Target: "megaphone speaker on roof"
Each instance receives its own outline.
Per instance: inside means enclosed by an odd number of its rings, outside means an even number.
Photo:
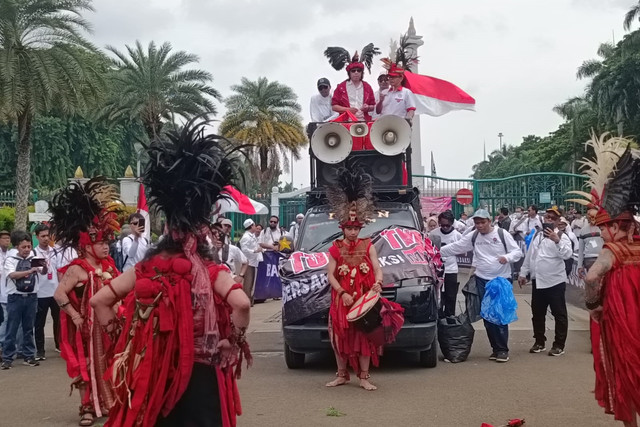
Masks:
[[[342,125],[335,123],[324,123],[318,127],[313,134],[310,142],[313,153],[317,159],[325,163],[333,164],[338,163],[346,159],[351,152],[352,148],[352,139],[348,130]]]
[[[354,137],[362,137],[366,136],[369,132],[369,128],[367,124],[365,123],[355,123],[350,126],[349,131],[351,136]]]
[[[404,118],[392,115],[386,115],[377,119],[372,125],[370,139],[373,146],[380,153],[387,156],[394,156],[402,153],[410,146],[411,140],[411,127]]]

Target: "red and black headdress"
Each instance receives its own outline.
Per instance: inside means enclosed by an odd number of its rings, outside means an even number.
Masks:
[[[73,182],[67,187],[61,190],[54,196],[49,208],[52,215],[51,231],[57,241],[64,247],[72,247],[76,249],[81,249],[88,245],[101,241],[107,241],[115,239],[115,232],[120,230],[120,225],[117,220],[117,215],[124,205],[120,202],[117,188],[103,176],[93,178],[83,184],[79,181]]]
[[[357,227],[362,227],[370,221],[375,212],[375,208],[373,196],[373,180],[371,176],[355,165],[349,165],[338,170],[338,176],[336,184],[326,188],[327,199],[336,218],[339,222],[341,228],[352,226]]]
[[[380,54],[380,50],[373,45],[373,43],[369,43],[362,50],[360,54],[356,51],[352,57],[347,50],[341,47],[329,47],[324,51],[324,55],[328,58],[332,67],[337,70],[341,70],[346,67],[348,73],[351,69],[358,68],[364,69],[366,67],[369,72],[371,72],[372,61],[374,56]]]
[[[588,184],[591,188],[590,192],[576,191],[569,192],[583,197],[583,199],[572,199],[566,200],[584,205],[595,213],[594,225],[601,225],[616,221],[633,221],[640,207],[640,160],[637,153],[632,152],[630,140],[618,137],[611,137],[606,133],[597,138],[594,133],[586,145],[593,148],[595,156],[593,159],[585,159],[581,162],[584,173],[589,177]]]
[[[381,59],[383,66],[387,71],[389,76],[404,76],[405,71],[412,71],[412,67],[418,64],[418,56],[415,55],[415,49],[409,49],[409,42],[408,35],[404,34],[400,38],[399,42],[392,40],[390,46],[390,50],[389,57]]]

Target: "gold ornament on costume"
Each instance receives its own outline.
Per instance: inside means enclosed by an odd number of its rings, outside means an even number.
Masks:
[[[348,275],[349,273],[349,267],[345,264],[338,266],[338,271],[339,275],[344,276]]]
[[[367,274],[370,270],[369,266],[365,263],[363,263],[365,262],[361,263],[359,267],[361,272],[364,274]]]

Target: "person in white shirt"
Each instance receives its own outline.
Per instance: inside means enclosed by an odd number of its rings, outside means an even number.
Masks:
[[[258,240],[261,247],[266,250],[277,251],[279,248],[279,242],[282,236],[282,232],[279,226],[279,218],[275,215],[270,217],[269,222],[269,226],[262,231]]]
[[[53,297],[55,291],[59,284],[57,271],[58,267],[57,262],[57,253],[55,249],[49,246],[50,238],[50,231],[48,226],[44,224],[38,224],[34,231],[38,244],[32,251],[34,258],[44,259],[45,267],[43,273],[38,275],[38,279],[39,283],[37,295],[38,299],[38,304],[35,322],[35,332],[36,360],[41,361],[46,360],[45,353],[45,342],[44,331],[47,315],[50,309],[53,325],[54,341],[55,347],[59,352],[60,316],[60,309]]]
[[[574,214],[574,218],[572,222],[571,223],[571,228],[574,232],[576,235],[580,235],[580,230],[585,227],[588,227],[589,223],[588,218],[584,217],[580,211],[576,211]]]
[[[338,114],[332,110],[331,102],[332,98],[330,81],[326,78],[320,78],[317,83],[318,94],[313,95],[310,101],[310,112],[311,122],[319,123],[328,121],[337,116]]]
[[[218,228],[218,224],[214,224],[212,228],[213,233],[218,232],[218,239],[214,239],[213,257],[215,262],[219,264],[224,265],[229,269],[233,278],[236,283],[243,283],[248,265],[248,260],[241,250],[237,246],[230,244],[230,240],[228,235],[222,228]],[[223,226],[225,221],[232,221],[225,219],[219,224]],[[240,266],[237,274],[236,271],[238,265]]]
[[[243,289],[249,298],[253,307],[253,298],[255,286],[255,277],[258,264],[264,259],[262,254],[263,250],[258,243],[258,239],[255,234],[256,230],[255,222],[251,219],[246,219],[243,224],[245,231],[240,241],[240,247],[247,260],[248,266],[246,270],[243,285]]]
[[[535,343],[530,349],[530,353],[539,353],[546,350],[545,321],[547,310],[549,307],[555,320],[555,338],[551,349],[548,354],[552,356],[559,356],[564,354],[568,328],[568,320],[565,296],[567,277],[564,260],[568,259],[572,256],[571,241],[566,233],[558,233],[557,229],[562,214],[557,207],[553,206],[545,211],[543,231],[537,231],[531,242],[518,278],[518,283],[521,287],[527,284],[527,275],[530,274],[532,285],[531,309]]]
[[[455,255],[443,257],[445,271],[444,282],[444,291],[442,295],[443,307],[444,316],[455,316],[455,312],[456,300],[458,292],[459,284],[457,280],[458,270],[458,263]],[[438,219],[439,227],[429,233],[430,238],[433,235],[440,237],[441,247],[454,243],[462,239],[462,235],[452,227],[455,220],[451,211],[446,211],[439,214]]]
[[[377,81],[378,81],[379,89],[375,93],[375,101],[376,105],[379,103],[381,94],[385,95],[389,90],[389,77],[387,73],[379,75]],[[371,114],[373,120],[378,119],[381,115],[374,110]]]
[[[595,216],[597,212],[595,209],[588,211],[587,221],[587,225],[581,228],[578,237],[579,244],[578,249],[578,258],[577,265],[579,277],[584,280],[588,271],[595,262],[603,247],[604,242],[602,237],[600,228],[595,225]]]
[[[6,335],[2,351],[2,362],[0,369],[6,370],[11,369],[16,352],[16,338],[21,321],[23,343],[22,351],[24,358],[23,364],[30,366],[38,366],[39,362],[35,361],[35,346],[33,337],[35,320],[38,302],[37,298],[38,286],[37,274],[43,271],[43,267],[31,266],[32,252],[31,236],[27,233],[19,230],[13,232],[11,236],[12,243],[17,249],[17,254],[6,259],[4,266],[4,272],[3,276],[7,278],[6,284],[7,288],[7,314],[8,312]]]
[[[411,123],[415,114],[416,106],[415,98],[411,90],[403,87],[404,77],[404,70],[396,65],[392,65],[388,73],[389,77],[390,87],[387,93],[381,93],[376,108],[376,113],[383,115],[394,115],[406,119]]]
[[[143,259],[149,247],[149,242],[143,235],[146,226],[144,216],[139,213],[134,213],[130,215],[128,223],[130,224],[131,234],[122,239],[123,267],[123,272],[133,267],[137,263]]]
[[[297,238],[299,233],[299,229],[302,221],[304,218],[304,214],[300,213],[296,214],[296,218],[295,222],[291,224],[291,226],[289,230],[289,234],[293,242],[295,247],[297,243]]]
[[[466,212],[462,212],[460,215],[460,219],[455,221],[454,223],[454,227],[459,233],[463,234],[468,227],[467,224],[468,219],[469,220],[468,216]]]
[[[0,308],[2,311],[2,322],[0,322],[0,348],[3,344],[6,333],[6,328],[7,312],[6,307],[7,303],[6,284],[6,279],[3,272],[4,264],[8,256],[10,256],[11,252],[16,250],[10,249],[11,242],[10,237],[10,233],[4,229],[0,233]],[[15,256],[14,252],[13,256]]]
[[[466,235],[460,240],[442,247],[441,256],[446,257],[464,253],[473,250],[473,260],[475,266],[476,286],[481,300],[484,296],[486,283],[498,277],[502,277],[509,280],[511,275],[510,263],[518,261],[522,256],[522,252],[509,233],[497,227],[492,227],[492,217],[486,209],[478,209],[472,217],[476,230]],[[492,349],[490,359],[499,362],[507,362],[509,358],[508,337],[508,325],[498,325],[484,320],[484,324]]]

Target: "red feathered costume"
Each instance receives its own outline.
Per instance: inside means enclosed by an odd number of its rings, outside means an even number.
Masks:
[[[220,366],[219,355],[215,349],[220,340],[230,337],[232,332],[231,307],[213,291],[213,286],[220,271],[227,268],[205,261],[207,279],[213,298],[210,302],[203,304],[196,294],[191,260],[181,254],[170,257],[157,256],[136,265],[136,281],[134,290],[125,300],[125,325],[115,350],[114,362],[110,372],[118,400],[111,411],[106,427],[134,426],[153,427],[157,420],[169,415],[185,392],[192,376],[195,363],[214,368],[219,392],[222,426],[236,426],[236,415],[242,414],[236,380],[241,360],[236,359],[230,366]],[[206,334],[207,322],[214,322],[216,333],[212,336]],[[212,406],[218,402],[208,402]],[[209,315],[216,316],[209,320]]]
[[[329,250],[332,257],[336,260],[337,266],[335,276],[340,283],[342,289],[357,301],[360,297],[371,289],[375,282],[375,276],[369,253],[371,246],[371,238],[365,238],[350,242],[345,239],[336,240]],[[345,306],[336,290],[332,289],[330,312],[330,338],[335,350],[356,372],[360,373],[358,356],[370,356],[374,366],[378,366],[378,347],[371,341],[369,337],[347,321],[347,314],[350,308]],[[404,310],[399,304],[381,298],[383,305],[383,326],[389,330],[387,342],[393,341],[403,322],[402,314]]]
[[[637,413],[640,408],[640,239],[637,235],[633,243],[623,242],[607,243],[603,246],[612,252],[615,258],[615,263],[604,278],[601,292],[603,312],[600,322],[600,342],[593,348],[596,365],[596,397],[607,413],[614,414],[616,420],[632,422],[632,409]]]
[[[97,320],[89,303],[90,298],[109,282],[113,278],[119,275],[112,257],[101,260],[101,271],[97,271],[83,258],[74,259],[70,264],[59,270],[62,275],[72,266],[77,265],[87,272],[89,277],[87,281],[76,287],[68,295],[71,306],[82,316],[83,320],[82,328],[78,329],[72,320],[65,312],[61,310],[61,356],[66,361],[68,374],[72,379],[72,387],[85,387],[85,392],[81,401],[81,414],[88,412],[99,417],[108,412],[114,402],[114,397],[111,385],[104,377],[108,363],[112,355],[113,345],[108,335],[104,333]]]

